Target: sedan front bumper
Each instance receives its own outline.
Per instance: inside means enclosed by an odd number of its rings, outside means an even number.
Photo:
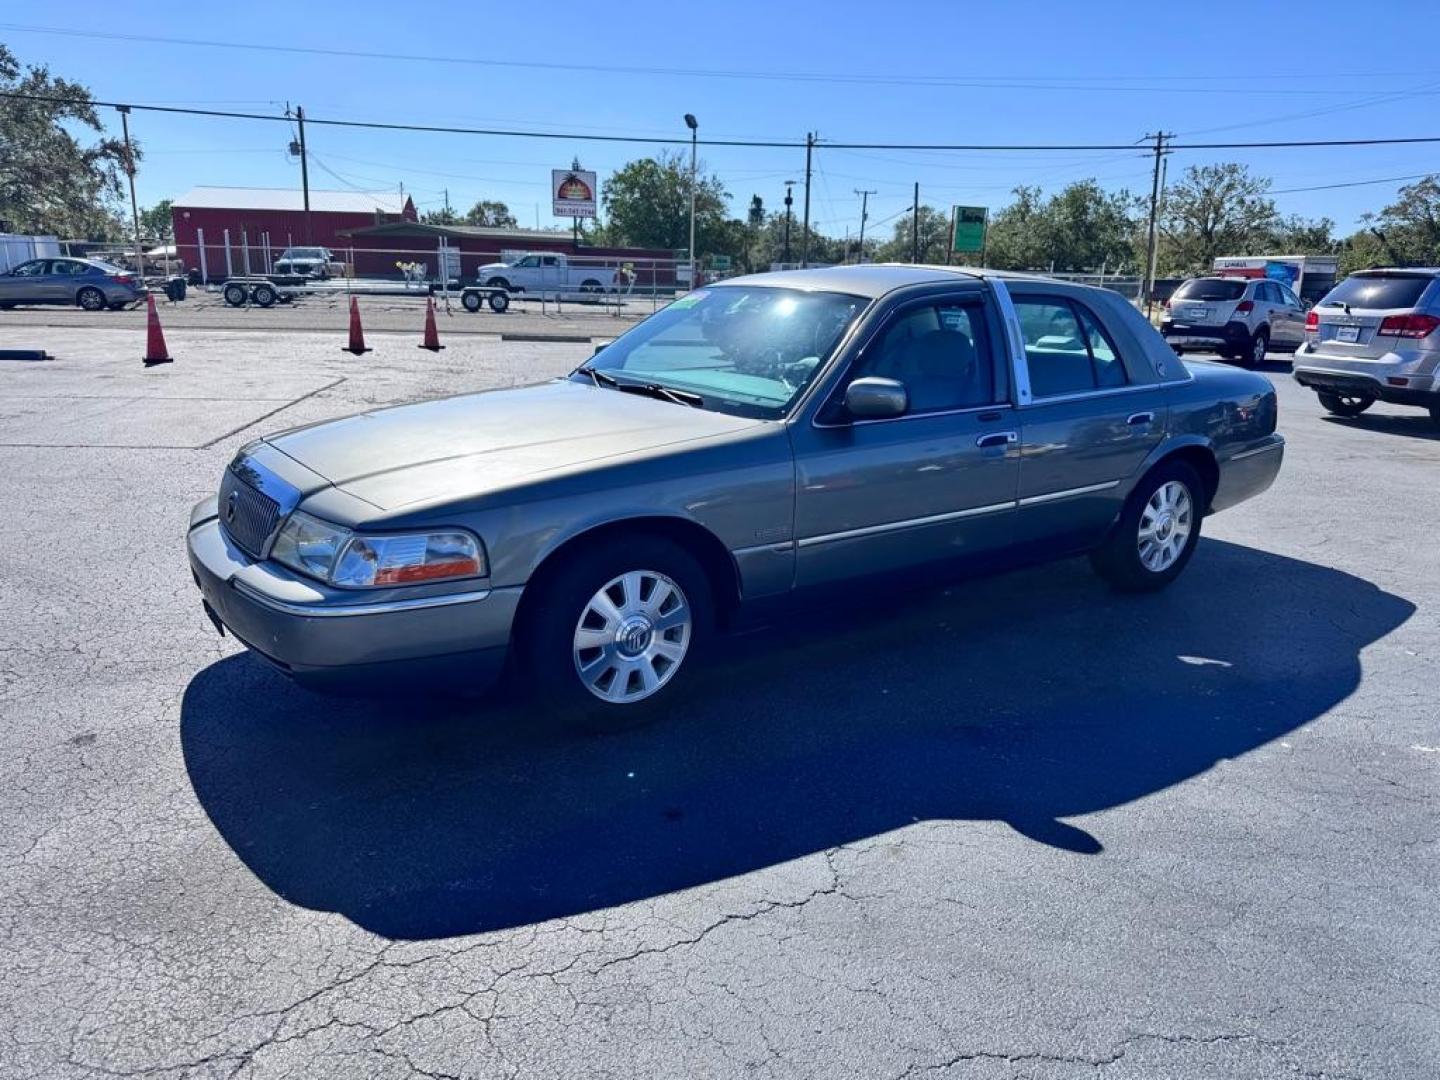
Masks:
[[[231,542],[219,525],[212,498],[196,508],[186,542],[191,568],[208,614],[248,648],[291,677],[307,685],[383,683],[393,688],[398,677],[484,689],[494,682],[503,668],[521,588],[490,589],[472,582],[461,591],[447,593],[386,590],[378,594],[325,588],[270,562],[255,561]]]

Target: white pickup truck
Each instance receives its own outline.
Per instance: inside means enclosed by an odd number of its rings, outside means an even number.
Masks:
[[[590,264],[570,265],[565,254],[532,252],[517,256],[509,261],[482,265],[477,271],[477,284],[491,288],[499,288],[511,293],[598,293],[612,291],[616,288],[617,271],[613,268]]]

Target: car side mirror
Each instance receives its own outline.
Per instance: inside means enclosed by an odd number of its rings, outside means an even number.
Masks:
[[[592,352],[592,356],[597,355],[612,342],[608,340],[602,340],[594,343],[594,347]]]
[[[845,410],[852,419],[881,419],[898,417],[904,414],[908,407],[908,394],[904,385],[897,380],[870,376],[856,379],[847,386],[844,397]]]

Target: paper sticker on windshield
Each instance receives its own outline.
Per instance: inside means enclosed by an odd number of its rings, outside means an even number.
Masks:
[[[693,306],[701,300],[709,295],[708,290],[698,290],[686,294],[678,298],[672,302],[671,306],[678,308],[687,308]]]

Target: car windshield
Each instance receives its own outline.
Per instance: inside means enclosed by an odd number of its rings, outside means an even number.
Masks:
[[[1433,275],[1405,274],[1382,275],[1370,274],[1355,274],[1339,283],[1321,302],[1323,307],[1342,306],[1381,309],[1412,308],[1416,306],[1429,283],[1434,280]]]
[[[323,259],[325,256],[325,250],[318,248],[297,248],[287,250],[282,257],[292,259]]]
[[[826,361],[868,300],[850,295],[766,287],[721,286],[687,293],[598,353],[587,365],[624,383],[651,385],[701,396],[705,408],[763,418],[777,418],[785,414]],[[590,378],[581,371],[575,378]]]
[[[1183,283],[1175,292],[1172,299],[1191,301],[1229,301],[1238,300],[1243,293],[1246,285],[1245,280],[1218,278],[1198,278]]]

